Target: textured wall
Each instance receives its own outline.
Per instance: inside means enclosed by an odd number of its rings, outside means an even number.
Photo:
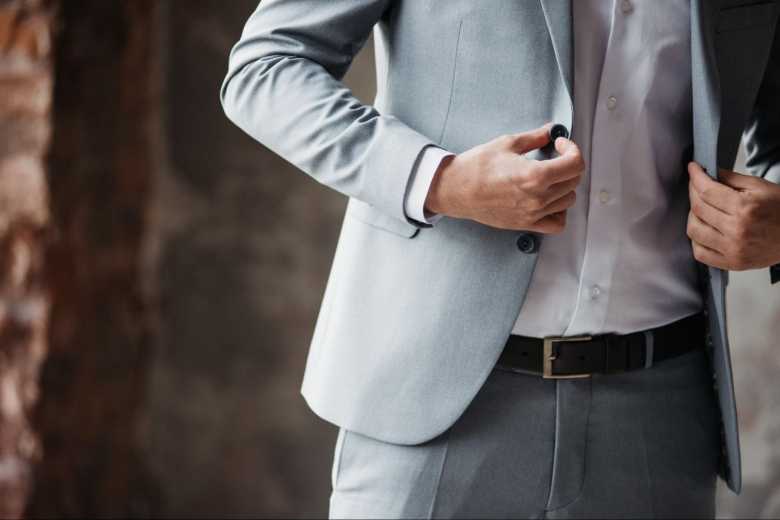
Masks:
[[[310,414],[298,392],[308,345],[333,252],[346,199],[315,183],[232,127],[223,116],[216,97],[229,51],[256,0],[171,0],[167,5],[166,130],[170,142],[164,172],[158,183],[159,229],[154,241],[160,264],[158,281],[162,335],[154,364],[144,431],[147,458],[160,484],[167,516],[322,516],[326,512],[335,429]],[[779,390],[771,386],[780,372],[780,357],[775,353],[780,309],[780,287],[769,288],[767,272],[732,276],[732,329],[745,443],[746,493],[740,501],[724,495],[723,515],[780,514],[777,497],[769,498],[780,489]],[[365,50],[347,79],[365,101],[372,99],[373,77],[370,49]]]
[[[44,158],[49,145],[52,72],[50,56],[52,19],[49,2],[38,0],[19,0],[14,2],[0,2],[0,518],[17,518],[22,515],[32,481],[32,462],[40,457],[40,446],[31,426],[31,411],[39,396],[38,375],[47,347],[46,334],[50,304],[44,274],[45,236],[49,224],[48,197]]]
[[[147,516],[156,509],[155,494],[137,445],[139,414],[144,410],[153,332],[153,311],[145,281],[150,277],[145,252],[153,180],[157,178],[160,146],[158,79],[158,0],[81,0],[59,2],[54,47],[53,135],[48,164],[52,232],[47,243],[46,259],[48,287],[52,300],[48,338],[50,352],[41,374],[42,395],[34,422],[42,440],[44,459],[35,472],[35,489],[26,515],[33,518]]]
[[[336,430],[310,414],[298,392],[308,346],[346,200],[311,180],[246,136],[226,119],[218,102],[218,89],[226,71],[228,52],[256,4],[255,0],[176,0],[167,3],[166,130],[170,141],[163,175],[159,182],[158,288],[162,337],[151,383],[147,427],[149,458],[161,483],[167,516],[323,516],[327,506],[331,450]]]

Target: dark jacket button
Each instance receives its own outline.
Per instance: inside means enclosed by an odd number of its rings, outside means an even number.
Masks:
[[[550,142],[553,144],[558,137],[569,138],[569,132],[566,126],[562,124],[558,123],[552,126],[549,131]]]
[[[538,238],[530,233],[523,233],[519,235],[516,243],[519,250],[524,253],[528,254],[535,253],[538,249]]]

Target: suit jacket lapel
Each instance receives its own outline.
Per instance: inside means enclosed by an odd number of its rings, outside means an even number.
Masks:
[[[720,122],[720,85],[715,50],[714,38],[715,34],[714,25],[719,3],[711,0],[691,0],[691,60],[692,72],[694,153],[695,160],[706,167],[711,177],[717,177],[718,159],[717,155],[718,137]]]
[[[540,0],[545,19],[551,38],[560,73],[571,102],[573,99],[573,44],[572,21],[572,11],[571,0]]]

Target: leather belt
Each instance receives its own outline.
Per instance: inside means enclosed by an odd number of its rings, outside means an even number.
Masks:
[[[704,347],[705,343],[705,317],[703,313],[698,313],[657,328],[626,334],[609,333],[594,335],[536,338],[517,335],[510,335],[496,366],[502,369],[542,376],[549,379],[584,378],[594,374],[608,374],[646,368],[655,363]]]

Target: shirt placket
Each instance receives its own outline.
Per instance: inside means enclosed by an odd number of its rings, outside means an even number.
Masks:
[[[599,85],[597,103],[593,121],[590,170],[591,174],[589,203],[585,247],[576,307],[566,331],[566,335],[590,333],[594,326],[599,330],[603,329],[606,320],[611,290],[612,275],[614,271],[623,234],[621,212],[622,214],[621,136],[625,135],[625,122],[630,120],[628,100],[624,97],[623,83],[619,80],[632,72],[621,68],[632,62],[623,55],[627,48],[624,43],[633,7],[631,0],[616,0],[614,4],[610,33]]]

